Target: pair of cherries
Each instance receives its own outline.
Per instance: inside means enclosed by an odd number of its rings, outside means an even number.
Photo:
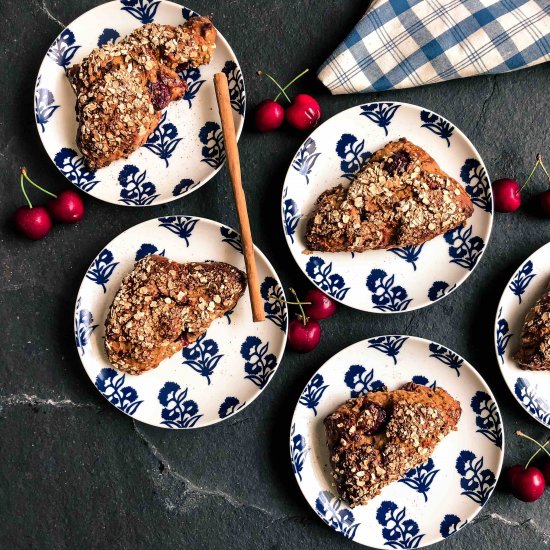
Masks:
[[[498,212],[507,213],[516,211],[521,206],[521,192],[527,185],[540,165],[550,183],[550,175],[542,162],[542,158],[539,152],[536,157],[536,161],[532,170],[524,184],[521,187],[516,179],[504,178],[494,181],[492,185],[495,208]],[[550,189],[542,192],[538,195],[539,206],[544,214],[550,215]]]
[[[531,465],[533,459],[537,456],[539,452],[544,451],[550,458],[550,451],[546,448],[550,442],[550,438],[543,446],[534,439],[520,431],[515,434],[530,440],[539,447],[539,448],[525,465],[514,465],[507,470],[506,477],[509,487],[513,495],[518,499],[525,502],[533,502],[539,499],[545,491],[546,486],[550,486],[550,460],[546,460],[540,468]]]
[[[304,301],[300,301],[295,291],[291,288],[290,290],[297,301],[289,302],[291,301],[284,302],[288,305],[297,305],[300,309],[300,314],[290,321],[288,335],[288,344],[294,350],[301,353],[306,353],[311,351],[319,344],[321,336],[321,328],[318,321],[325,319],[333,315],[337,308],[336,303],[329,297],[317,288],[310,289],[307,293]],[[272,296],[275,300],[282,301],[275,296]]]
[[[318,123],[321,117],[321,110],[318,102],[311,96],[307,94],[297,94],[292,102],[285,91],[300,78],[307,73],[309,69],[308,68],[283,87],[276,81],[274,77],[262,71],[258,71],[258,75],[267,77],[275,84],[280,91],[274,99],[267,99],[263,101],[257,106],[254,117],[256,128],[261,132],[269,132],[280,128],[285,120],[292,127],[301,131],[308,131],[314,128]],[[281,96],[284,96],[290,105],[285,109],[278,101]]]
[[[15,226],[20,233],[31,240],[39,240],[45,237],[50,231],[53,225],[52,218],[57,221],[64,223],[75,223],[81,220],[84,214],[84,206],[82,200],[77,192],[70,189],[63,191],[58,196],[40,186],[30,179],[28,175],[25,166],[21,170],[20,183],[22,192],[27,202],[27,206],[22,206],[17,209],[15,213]],[[25,187],[25,181],[49,196],[52,197],[45,206],[33,206],[27,194]]]

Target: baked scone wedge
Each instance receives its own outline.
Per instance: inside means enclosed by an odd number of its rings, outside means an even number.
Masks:
[[[520,342],[520,346],[513,357],[522,369],[539,371],[550,370],[550,284],[544,293],[534,306],[528,313],[525,319]]]
[[[150,255],[137,262],[132,272],[124,278],[109,310],[105,325],[105,348],[108,359],[115,368],[130,374],[139,374],[156,367],[164,360],[199,338],[208,328],[212,322],[234,308],[246,289],[246,275],[232,265],[222,262],[178,263],[157,255]]]
[[[172,101],[182,98],[188,86],[176,72],[185,68],[196,67],[210,62],[215,52],[216,31],[209,17],[194,17],[181,26],[150,24],[138,28],[122,40],[94,49],[80,64],[76,64],[67,70],[67,76],[76,95],[77,143],[89,168],[93,170],[103,167],[120,158],[126,158],[144,143],[157,126],[162,115],[161,111]]]
[[[370,392],[362,396],[348,400],[324,420],[334,480],[340,497],[352,507],[365,504],[379,493],[382,488],[400,479],[411,469],[427,461],[440,441],[450,432],[455,429],[461,415],[460,403],[441,388],[434,389],[408,382],[399,390]]]
[[[444,172],[427,152],[403,137],[376,151],[348,186],[340,185],[328,190],[319,196],[307,224],[305,237],[307,248],[311,251],[344,252],[362,252],[368,250],[410,246],[417,246],[439,235],[464,224],[473,213],[474,208],[468,193],[459,183]]]

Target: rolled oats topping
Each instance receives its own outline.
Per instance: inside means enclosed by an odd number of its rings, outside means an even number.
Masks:
[[[306,228],[306,242],[309,250],[338,252],[343,251],[361,252],[367,250],[418,245],[440,234],[464,224],[473,213],[473,205],[467,193],[461,185],[442,171],[432,158],[422,149],[404,138],[390,143],[374,154],[347,188],[340,185],[321,194],[317,201]]]
[[[215,50],[216,31],[210,19],[205,17],[197,17],[180,26],[149,24],[139,28],[118,42],[94,49],[82,62],[68,69],[67,75],[77,97],[76,112],[78,125],[77,143],[89,167],[94,170],[103,167],[120,158],[126,158],[144,143],[157,126],[161,116],[161,112],[170,102],[182,98],[188,87],[176,71],[188,67],[194,67],[210,62]]]
[[[461,415],[460,403],[454,399],[442,388],[433,389],[408,382],[400,390],[388,391],[384,388],[347,401],[324,420],[334,481],[339,494],[351,507],[364,504],[380,493],[382,488],[400,479],[411,469],[425,462],[432,454],[436,446],[450,431],[455,430]]]

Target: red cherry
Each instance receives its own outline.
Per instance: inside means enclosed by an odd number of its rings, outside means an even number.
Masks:
[[[521,190],[519,184],[516,180],[505,178],[494,181],[492,185],[494,201],[496,211],[506,213],[512,212],[518,209],[521,204]]]
[[[314,320],[308,320],[305,325],[300,319],[294,319],[289,322],[288,342],[291,348],[296,351],[302,353],[306,353],[312,351],[319,343],[321,335],[321,329],[319,323]]]
[[[15,224],[18,231],[26,237],[33,240],[39,240],[43,238],[48,234],[52,227],[52,221],[48,212],[45,207],[41,206],[34,207],[22,206],[16,210],[15,217]]]
[[[268,132],[279,128],[282,124],[284,120],[284,108],[274,100],[268,99],[261,102],[257,107],[255,113],[255,119],[254,117],[256,128],[261,132]]]
[[[539,200],[542,211],[547,215],[550,215],[550,190],[547,190],[539,194]]]
[[[325,319],[331,316],[336,312],[337,306],[334,300],[333,300],[320,290],[316,288],[312,288],[307,292],[304,302],[312,302],[309,304],[304,305],[304,309],[308,317],[315,320],[320,320]]]
[[[81,220],[84,215],[84,207],[83,202],[79,194],[75,191],[71,189],[67,189],[59,194],[56,199],[50,199],[47,204],[47,209],[55,220],[65,223],[75,223]]]
[[[541,469],[545,479],[546,485],[550,487],[550,461],[547,460],[542,466]]]
[[[506,482],[509,489],[511,492],[513,485],[513,481],[518,473],[524,470],[525,469],[523,465],[518,465],[511,466],[506,472]]]
[[[302,131],[308,131],[315,127],[318,123],[321,117],[321,110],[319,104],[312,96],[305,94],[298,94],[294,99],[291,105],[285,110],[285,117],[288,123],[293,127]]]
[[[537,468],[533,466],[526,468],[520,465],[511,468],[513,472],[508,474],[508,478],[511,483],[511,487],[512,493],[516,498],[525,502],[533,502],[539,499],[545,491],[545,479],[542,472]]]

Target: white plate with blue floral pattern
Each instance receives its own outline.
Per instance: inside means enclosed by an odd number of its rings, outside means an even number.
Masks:
[[[550,242],[540,248],[521,264],[508,283],[498,306],[495,327],[495,346],[498,362],[507,385],[521,406],[534,418],[550,429],[550,372],[522,370],[513,359],[513,355],[518,349],[525,317],[529,311],[543,294],[550,280]]]
[[[479,513],[491,495],[502,467],[504,431],[498,406],[491,391],[483,379],[467,361],[442,345],[416,337],[391,335],[371,338],[352,345],[333,356],[311,378],[300,397],[293,416],[290,437],[290,453],[293,470],[301,490],[311,507],[333,529],[358,543],[375,548],[416,548],[436,543],[461,529]],[[445,389],[461,404],[462,412],[457,431],[450,433],[439,445],[426,463],[408,472],[403,479],[388,486],[366,505],[352,509],[338,497],[333,483],[323,421],[325,417],[348,399],[375,390],[383,384],[392,391],[408,381]]]
[[[61,173],[81,190],[99,199],[116,204],[130,206],[145,206],[169,202],[187,194],[203,185],[217,173],[225,161],[225,154],[213,84],[213,74],[222,71],[228,76],[235,125],[238,139],[243,128],[245,111],[245,95],[244,80],[236,56],[223,36],[218,32],[216,52],[211,64],[181,72],[188,85],[188,91],[182,100],[171,103],[165,111],[159,125],[145,144],[127,159],[121,159],[95,172],[86,169],[76,143],[75,96],[65,75],[65,69],[80,61],[96,47],[117,40],[143,24],[152,23],[179,25],[197,13],[176,3],[160,0],[118,0],[103,4],[83,14],[64,29],[50,47],[40,67],[35,87],[34,106],[37,128],[46,151]]]
[[[263,323],[253,323],[248,292],[244,294],[233,311],[214,321],[204,336],[180,352],[165,360],[156,368],[137,376],[128,375],[116,370],[109,364],[104,349],[104,323],[110,306],[124,276],[131,271],[136,261],[151,253],[160,254],[179,262],[202,261],[221,261],[229,263],[244,271],[245,267],[240,235],[230,228],[210,220],[188,216],[169,216],[150,220],[132,227],[111,241],[97,256],[86,273],[77,297],[74,321],[75,341],[84,368],[99,392],[113,405],[136,420],[164,428],[196,428],[222,421],[250,404],[265,388],[274,374],[282,357],[286,341],[287,307],[273,298],[284,300],[284,293],[277,275],[269,262],[259,249],[254,249],[266,317]]]
[[[490,236],[493,214],[493,203],[489,178],[481,157],[467,137],[454,125],[437,114],[417,106],[394,102],[379,102],[360,105],[339,113],[320,126],[304,142],[293,159],[285,179],[282,196],[282,217],[284,233],[294,259],[312,283],[343,304],[365,311],[384,313],[397,313],[427,306],[449,294],[464,282],[479,262]],[[307,248],[304,237],[307,220],[319,195],[329,188],[353,179],[354,175],[376,150],[401,137],[406,137],[427,151],[447,173],[465,186],[475,206],[474,214],[465,226],[439,236],[420,246],[363,252],[358,254],[317,252],[303,254]]]

